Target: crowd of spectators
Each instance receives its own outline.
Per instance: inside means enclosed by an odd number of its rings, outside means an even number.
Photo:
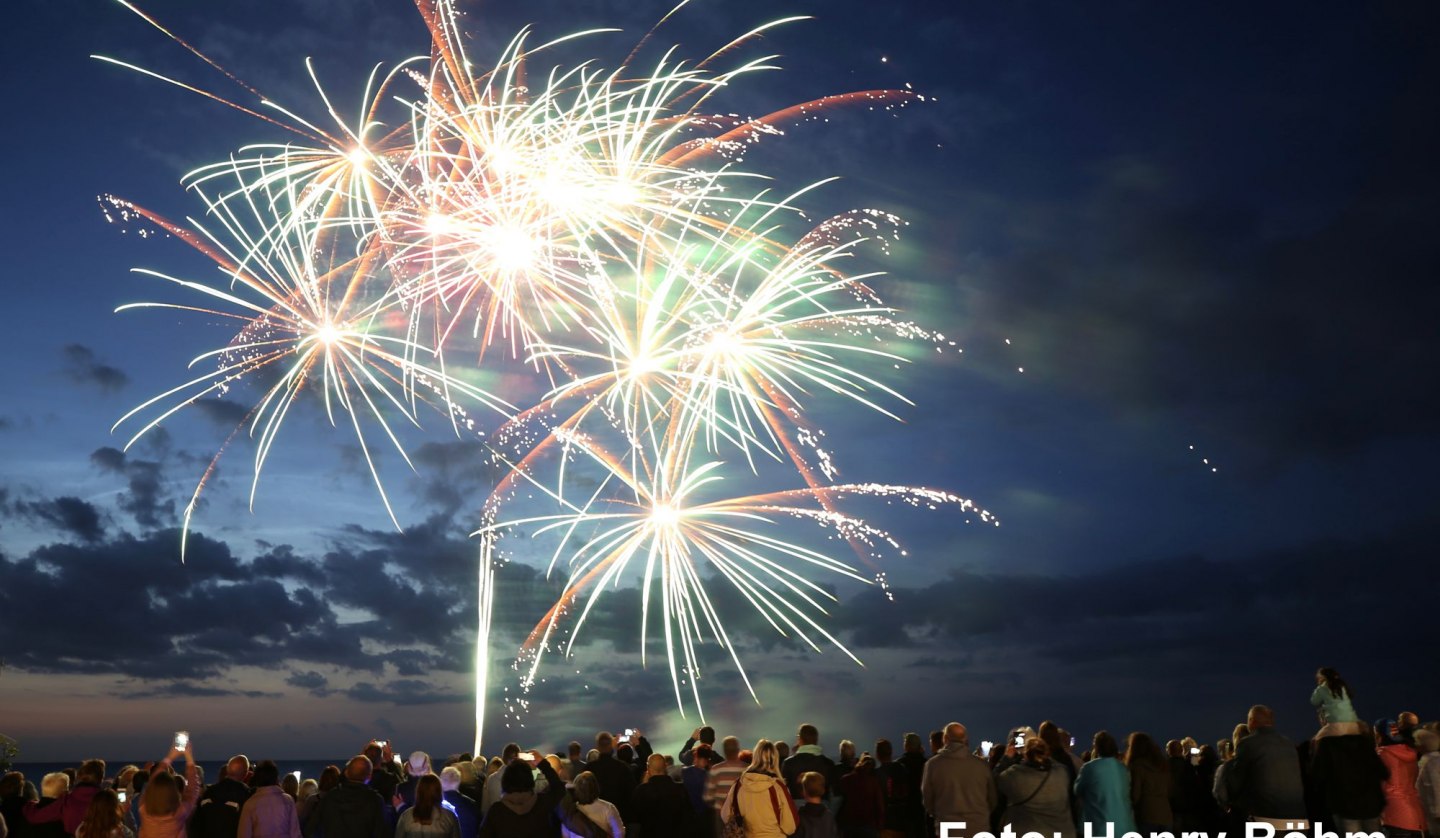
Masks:
[[[927,838],[945,822],[956,836],[1003,829],[1072,838],[1090,825],[1096,832],[1244,834],[1246,821],[1264,821],[1286,831],[1318,825],[1337,833],[1381,833],[1394,838],[1440,835],[1440,723],[1422,724],[1412,712],[1366,724],[1356,714],[1349,685],[1332,669],[1321,669],[1311,699],[1322,725],[1314,736],[1297,744],[1275,730],[1275,711],[1257,704],[1230,737],[1209,745],[1184,737],[1161,742],[1145,732],[1132,732],[1123,740],[1100,730],[1079,751],[1071,734],[1050,721],[1014,728],[1002,742],[972,742],[965,726],[955,721],[929,734],[929,753],[918,733],[904,733],[899,755],[887,738],[860,752],[851,740],[840,741],[835,760],[825,754],[817,727],[801,723],[793,741],[761,739],[748,749],[733,735],[718,739],[714,727],[698,727],[674,755],[657,753],[641,731],[599,732],[587,753],[578,740],[549,755],[511,742],[494,758],[460,753],[445,760],[438,772],[424,751],[397,758],[389,741],[375,740],[342,766],[328,766],[314,779],[282,773],[276,763],[233,756],[209,786],[188,741],[155,764],[125,766],[112,776],[101,759],[41,778],[39,788],[17,771],[0,776],[0,838],[161,838],[709,838]]]

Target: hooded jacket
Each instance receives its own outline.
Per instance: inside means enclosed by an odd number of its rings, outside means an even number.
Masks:
[[[241,809],[236,838],[301,838],[295,803],[279,786],[265,786],[255,790]]]
[[[842,838],[834,816],[824,804],[806,802],[798,811],[796,838]]]
[[[744,820],[747,838],[779,838],[793,834],[797,828],[797,815],[795,805],[784,779],[765,773],[747,770],[736,783],[733,789],[734,795],[727,798],[721,812],[722,820],[728,820],[734,805]]]
[[[1391,744],[1379,748],[1378,753],[1382,762],[1388,770],[1389,776],[1382,786],[1386,803],[1380,817],[1383,825],[1409,830],[1422,831],[1426,829],[1426,821],[1416,785],[1418,777],[1418,755],[1412,747],[1406,744]]]
[[[993,774],[985,761],[971,754],[965,743],[949,743],[925,763],[921,784],[921,794],[925,810],[938,822],[964,822],[964,829],[952,828],[951,835],[968,836],[990,829],[991,814],[998,808],[999,798]]]
[[[482,838],[551,838],[556,832],[553,815],[555,808],[563,797],[565,790],[564,783],[547,761],[541,760],[537,766],[547,782],[546,790],[538,795],[534,790],[504,792],[497,803],[486,812],[478,834]],[[493,777],[491,781],[499,783],[499,777]]]

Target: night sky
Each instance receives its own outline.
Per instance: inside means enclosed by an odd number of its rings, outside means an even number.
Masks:
[[[1431,623],[1440,461],[1440,235],[1440,8],[1428,3],[1146,3],[695,0],[654,38],[694,58],[779,15],[808,14],[735,57],[777,53],[782,71],[753,78],[721,99],[724,108],[751,116],[831,93],[909,85],[931,100],[893,113],[851,108],[765,141],[744,162],[792,189],[834,174],[843,179],[807,200],[816,218],[863,206],[896,213],[909,221],[875,285],[885,298],[965,350],[916,358],[897,381],[916,404],[897,422],[831,401],[815,409],[846,480],[932,485],[973,498],[1003,521],[991,529],[951,512],[866,509],[909,548],[884,564],[894,601],[859,583],[838,584],[830,625],[866,665],[776,636],[720,591],[763,705],[755,706],[722,656],[705,673],[706,718],[725,734],[792,738],[797,722],[816,722],[827,748],[964,721],[978,740],[1051,717],[1083,739],[1099,728],[1214,741],[1263,701],[1292,736],[1310,733],[1312,673],[1321,664],[1341,669],[1364,716],[1440,715]],[[352,440],[311,405],[287,421],[250,512],[250,442],[236,442],[196,517],[187,564],[179,563],[179,514],[210,456],[245,408],[219,400],[180,414],[126,453],[109,426],[134,404],[185,380],[190,357],[227,339],[217,318],[112,309],[141,299],[183,300],[131,266],[214,281],[215,270],[174,238],[143,238],[103,219],[95,196],[113,192],[179,219],[202,210],[179,178],[249,142],[285,140],[273,129],[215,103],[87,56],[104,53],[236,98],[248,95],[118,4],[101,0],[17,0],[4,26],[6,360],[0,370],[0,729],[21,742],[24,760],[157,757],[174,728],[191,730],[201,758],[350,755],[373,735],[440,754],[469,749],[476,542],[467,538],[494,473],[439,420],[404,439],[419,473],[390,457],[382,467],[405,532],[391,528]],[[502,574],[487,752],[509,740],[552,748],[601,728],[644,727],[663,752],[697,723],[677,713],[663,663],[639,667],[639,594],[632,581],[602,603],[572,666],[555,658],[522,719],[505,718],[499,697],[516,679],[503,666],[555,590],[524,547]],[[427,51],[427,33],[407,0],[153,0],[141,6],[272,99],[321,114],[302,62],[307,55],[342,109],[355,102],[369,67]],[[669,6],[659,0],[463,1],[472,55],[487,61],[526,23],[550,37],[597,26],[619,27],[555,54],[614,66]]]

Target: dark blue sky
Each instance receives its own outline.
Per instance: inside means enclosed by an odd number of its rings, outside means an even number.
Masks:
[[[759,147],[745,162],[793,187],[834,174],[845,179],[813,199],[816,217],[868,205],[910,221],[878,284],[883,296],[966,349],[912,365],[900,384],[917,403],[900,424],[835,406],[820,416],[847,479],[931,485],[973,497],[1004,520],[999,530],[967,526],[955,515],[878,511],[872,519],[904,538],[911,556],[885,566],[896,598],[842,586],[833,620],[867,667],[767,636],[737,615],[764,707],[754,708],[722,664],[706,683],[710,720],[747,738],[788,734],[805,711],[830,740],[926,731],[956,717],[984,734],[1051,716],[1083,737],[1097,727],[1217,739],[1257,700],[1272,704],[1291,733],[1309,731],[1309,676],[1319,664],[1342,669],[1369,717],[1412,709],[1432,719],[1439,680],[1422,662],[1437,508],[1430,480],[1440,462],[1436,330],[1440,121],[1440,13],[1427,3],[1306,4],[695,2],[656,37],[698,56],[751,26],[788,13],[815,15],[766,39],[785,69],[728,94],[723,107],[750,115],[830,93],[910,84],[933,100],[897,113],[839,112]],[[207,278],[212,270],[175,240],[138,238],[102,221],[94,196],[111,191],[179,218],[199,208],[177,185],[182,173],[276,132],[213,103],[86,57],[101,52],[234,96],[225,79],[113,2],[24,0],[10,9],[5,38],[6,280],[8,362],[0,370],[0,706],[30,759],[143,755],[177,726],[219,751],[295,757],[349,752],[374,733],[439,753],[466,748],[475,546],[466,539],[488,475],[439,425],[409,440],[420,474],[392,473],[406,535],[393,533],[347,438],[305,412],[287,425],[252,515],[244,506],[249,450],[233,451],[196,522],[195,556],[180,567],[176,514],[231,418],[222,408],[177,415],[163,435],[120,456],[108,428],[128,407],[182,380],[189,357],[223,339],[223,326],[195,317],[111,311],[119,304],[165,296],[132,265]],[[256,0],[219,4],[170,1],[142,6],[273,99],[314,109],[302,61],[311,55],[328,90],[350,103],[369,65],[425,51],[424,27],[404,0]],[[578,668],[558,666],[524,722],[547,746],[608,724],[684,735],[661,668],[638,669],[634,589],[612,597]],[[534,21],[543,36],[618,25],[566,53],[613,65],[667,6],[658,2],[466,3],[473,55],[490,58],[517,27]],[[509,567],[502,631],[528,629],[547,590],[522,563]],[[487,739],[509,736],[496,712]],[[801,708],[827,697],[822,716]]]

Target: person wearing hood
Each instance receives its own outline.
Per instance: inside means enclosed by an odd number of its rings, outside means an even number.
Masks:
[[[267,760],[260,763],[253,772],[254,791],[246,801],[240,811],[237,827],[237,838],[301,838],[295,802],[279,785],[280,771],[274,762]]]
[[[1074,785],[1080,824],[1090,824],[1096,834],[1104,834],[1108,824],[1113,824],[1116,835],[1137,831],[1131,800],[1131,782],[1128,769],[1118,758],[1118,743],[1112,734],[1103,730],[1095,734],[1092,741],[1091,759],[1082,765]]]
[[[501,798],[486,814],[479,830],[479,838],[551,838],[555,833],[551,815],[565,794],[565,784],[549,763],[533,752],[521,752],[503,771],[500,777]],[[538,769],[547,782],[544,793],[536,793],[534,769]]]
[[[753,752],[751,765],[734,785],[721,808],[721,823],[730,823],[738,816],[743,820],[746,838],[779,838],[793,834],[797,828],[797,811],[787,783],[781,774],[778,753],[774,743],[766,739],[760,739]]]
[[[1418,838],[1427,825],[1417,786],[1419,757],[1415,749],[1401,738],[1396,721],[1392,719],[1382,719],[1375,722],[1375,737],[1377,752],[1389,775],[1382,786],[1385,802],[1381,817],[1381,822],[1390,838]]]
[[[340,783],[332,789],[324,792],[304,826],[305,838],[390,838],[390,831],[381,795],[368,785],[374,770],[370,759],[363,754],[353,757],[346,765]]]
[[[95,795],[100,789],[105,776],[106,766],[104,760],[92,759],[82,763],[76,774],[74,787],[53,798],[53,802],[43,806],[41,801],[31,801],[24,804],[23,811],[24,822],[32,826],[56,822],[62,823],[65,833],[73,835],[84,817]]]
[[[921,795],[924,808],[938,824],[964,822],[964,827],[952,827],[949,834],[961,838],[989,830],[992,813],[998,809],[999,797],[995,779],[986,761],[970,753],[967,729],[959,722],[951,722],[943,730],[944,746],[925,764],[921,781]]]

